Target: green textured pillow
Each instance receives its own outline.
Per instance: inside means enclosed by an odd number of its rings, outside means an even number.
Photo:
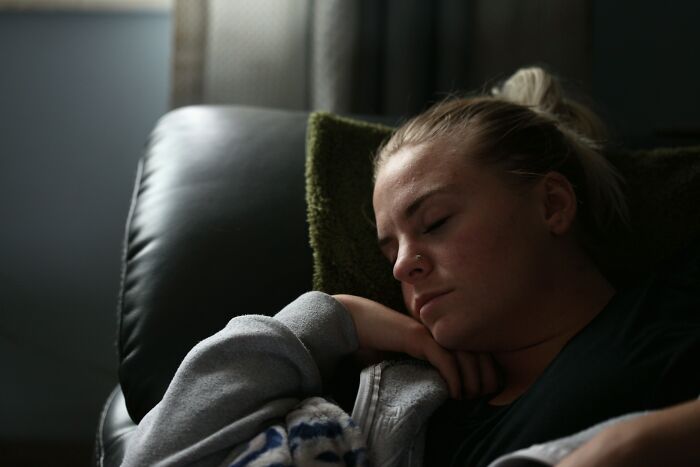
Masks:
[[[306,194],[310,239],[314,260],[313,288],[330,294],[343,293],[359,295],[376,300],[396,309],[404,309],[398,282],[393,278],[390,265],[378,249],[372,204],[372,161],[374,154],[380,143],[393,132],[390,127],[359,121],[319,112],[310,114],[307,130]]]
[[[372,158],[380,143],[391,134],[392,128],[324,113],[311,113],[307,131],[306,192],[311,245],[314,257],[314,288],[331,294],[340,293],[356,294],[379,301],[397,309],[404,309],[398,282],[393,279],[390,266],[377,247],[372,206]],[[691,147],[642,151],[619,151],[608,154],[609,158],[626,178],[632,226],[632,232],[612,231],[600,247],[599,264],[613,283],[620,285],[636,280],[657,266],[672,253],[700,234],[700,146]]]

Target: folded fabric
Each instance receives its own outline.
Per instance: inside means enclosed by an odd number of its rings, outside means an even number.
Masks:
[[[387,360],[364,369],[361,374],[358,393],[352,416],[366,437],[371,465],[378,467],[391,467],[398,466],[417,467],[423,465],[426,430],[429,418],[434,412],[448,397],[447,385],[434,367],[428,363],[411,358],[395,360]]]

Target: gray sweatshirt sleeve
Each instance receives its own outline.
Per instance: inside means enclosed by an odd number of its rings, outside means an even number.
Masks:
[[[158,466],[175,465],[216,466],[233,450],[285,415],[301,400],[322,393],[322,381],[340,357],[356,351],[358,344],[355,329],[351,318],[343,306],[330,296],[319,292],[311,292],[301,296],[273,317],[257,315],[244,315],[232,319],[224,329],[196,345],[183,360],[163,398],[143,419],[129,441],[122,466]]]

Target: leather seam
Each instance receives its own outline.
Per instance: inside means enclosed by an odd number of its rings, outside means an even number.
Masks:
[[[117,327],[118,331],[117,342],[119,365],[121,365],[123,358],[123,313],[125,288],[128,266],[128,258],[130,242],[129,234],[131,230],[134,214],[136,210],[137,202],[143,182],[144,162],[143,157],[138,164],[134,188],[132,194],[131,201],[126,223],[121,258],[121,272],[117,308]]]
[[[117,395],[117,393],[120,389],[120,386],[117,386],[110,394],[108,398],[107,402],[104,406],[100,416],[100,420],[98,428],[97,446],[98,460],[98,467],[104,467],[104,444],[103,440],[104,430],[104,426],[107,414],[113,402]]]

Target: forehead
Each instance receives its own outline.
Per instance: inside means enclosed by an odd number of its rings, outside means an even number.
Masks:
[[[477,181],[476,174],[477,170],[465,155],[460,152],[456,145],[446,142],[403,147],[388,158],[377,174],[374,191],[373,201],[377,221],[393,212],[404,208],[414,200],[427,192],[438,190],[447,186],[464,188],[475,185]]]
[[[472,168],[467,157],[460,153],[456,145],[444,142],[402,147],[387,159],[377,174],[374,193],[375,199],[388,189],[396,195],[400,193],[409,192],[435,184],[453,184],[457,181],[468,179]]]

